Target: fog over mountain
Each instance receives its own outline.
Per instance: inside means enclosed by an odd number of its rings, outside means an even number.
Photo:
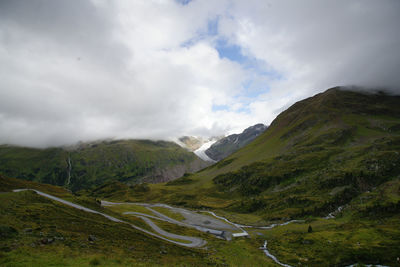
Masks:
[[[400,24],[400,1],[394,0],[373,1],[363,0],[320,1],[194,0],[132,1],[126,0],[110,1],[92,0],[70,1],[35,0],[1,0],[0,8],[0,144],[6,143],[41,147],[66,144],[104,138],[137,138],[170,139],[184,135],[215,136],[239,132],[251,125],[261,122],[268,125],[278,113],[298,100],[338,85],[357,85],[375,89],[380,88],[396,93],[400,93],[400,36],[397,29]]]

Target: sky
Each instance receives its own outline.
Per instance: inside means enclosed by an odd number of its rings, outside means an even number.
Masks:
[[[185,135],[209,137],[237,133],[256,123],[268,124],[281,112],[295,102],[339,85],[354,85],[372,88],[385,88],[398,94],[400,82],[400,0],[341,0],[331,1],[309,0],[300,1],[292,0],[94,0],[69,1],[65,0],[0,0],[0,144],[13,144],[37,147],[57,146],[108,138],[137,138],[170,140]]]

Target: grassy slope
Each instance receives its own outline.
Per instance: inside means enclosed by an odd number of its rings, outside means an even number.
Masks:
[[[397,156],[400,150],[400,98],[381,95],[365,95],[357,93],[332,89],[324,93],[297,103],[277,117],[267,131],[250,144],[224,160],[193,175],[165,184],[151,185],[150,190],[145,193],[136,192],[130,195],[132,200],[160,201],[196,207],[222,208],[239,212],[255,212],[267,219],[276,219],[313,214],[321,214],[333,210],[338,206],[350,201],[352,197],[400,175],[400,158]]]
[[[341,264],[358,262],[395,264],[396,259],[394,255],[399,254],[398,231],[400,211],[398,181],[400,177],[400,98],[381,94],[369,95],[332,89],[326,92],[297,103],[278,116],[267,131],[250,144],[224,160],[197,173],[166,184],[151,185],[144,191],[127,188],[123,199],[133,201],[162,202],[196,208],[207,208],[219,210],[228,217],[244,223],[262,224],[276,220],[284,221],[290,218],[302,218],[308,221],[303,224],[280,227],[265,233],[270,241],[271,250],[286,262],[311,262],[315,265],[324,264]],[[327,215],[338,207],[349,203],[342,218],[331,220],[316,219]],[[371,207],[365,212],[365,207],[357,202],[369,193]],[[311,234],[306,233],[309,223],[315,224],[316,230]],[[332,245],[323,244],[316,240],[331,238]],[[398,188],[390,194],[383,193],[387,188]],[[116,196],[110,190],[109,195],[111,199]],[[295,227],[301,227],[300,233]],[[304,242],[304,238],[313,240]]]
[[[258,248],[260,244],[259,240],[249,239],[237,239],[231,242],[227,242],[189,228],[179,227],[165,222],[155,221],[155,223],[167,231],[182,235],[197,236],[207,240],[207,245],[205,249],[191,249],[179,247],[141,233],[126,225],[109,221],[103,217],[77,210],[42,197],[31,191],[26,191],[18,193],[11,193],[11,189],[24,188],[34,188],[112,215],[140,226],[146,228],[142,221],[129,215],[121,215],[122,211],[137,210],[138,206],[132,207],[126,206],[115,206],[104,209],[96,204],[95,199],[82,197],[76,197],[63,188],[54,186],[4,177],[0,176],[0,250],[0,266],[157,266],[274,266],[273,262],[264,256]],[[55,240],[49,244],[42,244],[41,240],[50,238]],[[89,235],[94,235],[97,239],[92,243],[88,239]]]
[[[372,191],[363,193],[348,204],[341,213],[338,213],[336,219],[309,218],[305,223],[297,224],[291,224],[266,231],[262,231],[269,242],[270,251],[280,259],[282,259],[287,263],[295,265],[325,266],[331,265],[344,266],[356,263],[381,264],[396,267],[399,263],[397,259],[400,252],[400,215],[398,211],[399,205],[400,180],[396,179],[383,184]],[[310,224],[313,229],[311,233],[307,231]]]
[[[177,172],[172,169],[181,168],[180,172],[189,171],[195,167],[199,168],[204,163],[193,154],[183,149],[174,143],[161,141],[156,142],[144,140],[121,140],[119,141],[103,142],[92,144],[83,145],[78,148],[69,151],[61,148],[38,149],[21,147],[5,146],[0,146],[0,173],[13,177],[57,185],[64,185],[75,191],[80,189],[87,188],[109,181],[119,180],[125,182],[137,181],[141,179],[166,175],[174,176]],[[68,186],[68,157],[72,163],[70,184]],[[160,174],[162,170],[168,170],[174,173]]]
[[[25,187],[35,188],[68,199],[77,203],[82,203],[82,201],[74,197],[62,188],[30,182],[21,181],[0,176],[0,232],[1,236],[0,243],[0,266],[26,266],[71,265],[75,266],[90,265],[118,266],[139,265],[179,265],[182,261],[195,266],[206,264],[208,260],[205,251],[184,248],[170,244],[148,236],[124,224],[112,222],[99,215],[84,212],[49,200],[31,191],[16,193],[6,192],[15,188]],[[40,241],[46,238],[55,239],[51,244],[44,244]],[[88,241],[88,235],[94,235],[97,239],[93,242]]]

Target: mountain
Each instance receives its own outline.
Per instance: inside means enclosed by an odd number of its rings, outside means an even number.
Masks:
[[[115,140],[79,144],[71,147],[60,147],[41,149],[4,145],[0,146],[0,172],[7,176],[57,185],[65,186],[74,191],[102,184],[108,181],[119,181],[128,183],[149,182],[164,182],[180,177],[187,172],[194,172],[208,165],[194,154],[171,142],[143,140]]]
[[[233,134],[223,138],[216,142],[208,148],[205,152],[205,154],[215,161],[219,161],[225,158],[252,141],[258,136],[268,128],[263,124],[256,124],[256,125],[249,127],[239,134]]]
[[[85,265],[124,266],[135,265],[176,265],[182,263],[195,266],[274,266],[278,264],[286,266],[353,266],[358,263],[391,266],[397,266],[400,243],[400,105],[400,97],[380,93],[367,93],[351,91],[339,86],[296,103],[277,117],[266,130],[253,141],[217,163],[195,173],[187,173],[180,178],[161,184],[138,184],[130,185],[111,179],[93,189],[71,193],[64,188],[0,176],[0,265],[8,266]],[[116,162],[120,162],[124,151],[120,146],[140,146],[134,150],[149,162],[167,148],[174,150],[178,146],[166,142],[134,141],[116,141],[117,147],[109,141],[66,149],[58,148],[30,151],[26,149],[1,154],[4,162],[23,173],[39,162],[42,167],[36,174],[46,173],[59,161],[64,163],[64,169],[72,165],[71,172],[88,159],[111,159],[117,155]],[[183,227],[184,218],[162,204],[154,205],[155,213],[148,209],[150,203],[167,203],[181,207],[175,210],[187,211],[183,206],[200,214],[211,212],[237,223],[251,227],[242,227],[248,237],[234,237],[229,242],[205,233]],[[207,242],[205,247],[197,249],[173,245],[176,235],[166,243],[164,239],[148,235],[153,228],[142,217],[147,213],[147,219],[158,214],[175,219],[175,224],[156,219],[154,223],[168,232],[183,236],[199,237]],[[17,188],[33,188],[128,222],[145,230],[140,232],[121,222],[107,220],[98,214],[75,209],[30,191],[10,192]],[[100,200],[119,202],[109,207],[99,205]],[[205,219],[197,221],[209,226],[212,221]],[[24,165],[17,158],[26,160]]]
[[[322,214],[348,202],[361,193],[376,187],[400,175],[400,111],[400,97],[379,93],[375,94],[350,91],[345,88],[334,88],[322,93],[296,103],[279,115],[271,124],[267,130],[250,143],[223,160],[191,176],[191,183],[185,185],[184,198],[191,201],[179,201],[183,204],[203,206],[207,198],[213,199],[220,198],[219,206],[226,202],[226,209],[244,212],[258,212],[267,219],[291,218],[308,214]],[[176,193],[173,186],[166,186],[162,201],[170,202],[181,198]],[[193,188],[196,193],[189,191]],[[171,195],[166,194],[170,189]]]
[[[290,265],[327,266],[347,266],[355,263],[376,264],[396,266],[400,243],[400,144],[400,97],[380,92],[353,91],[358,88],[336,87],[296,103],[279,115],[264,132],[253,141],[219,162],[194,174],[188,175],[163,185],[150,185],[145,194],[128,194],[127,201],[166,203],[185,206],[195,209],[211,209],[236,222],[244,224],[262,225],[293,220],[301,220],[297,224],[280,226],[265,233],[273,253],[282,262]]]

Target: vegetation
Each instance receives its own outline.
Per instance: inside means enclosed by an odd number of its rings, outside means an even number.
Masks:
[[[256,213],[267,220],[301,217],[312,215],[321,216],[352,200],[353,198],[386,182],[394,179],[400,175],[400,133],[395,126],[400,124],[400,97],[377,94],[364,94],[348,91],[343,91],[336,88],[297,103],[278,116],[267,130],[253,142],[226,159],[195,174],[164,185],[150,185],[150,190],[144,194],[128,194],[127,199],[165,202],[199,208],[217,208],[213,203],[218,202],[218,207],[228,211],[244,213]]]
[[[37,181],[50,184],[64,186],[74,191],[91,188],[109,181],[118,181],[126,183],[137,183],[149,180],[153,182],[169,180],[180,177],[186,171],[196,171],[206,164],[192,153],[185,150],[172,142],[141,140],[119,140],[117,141],[107,141],[84,144],[75,147],[39,149],[4,145],[0,146],[0,172],[10,177],[14,177],[31,181]]]
[[[229,242],[206,236],[207,250],[189,250],[165,244],[168,254],[149,259],[141,249],[133,260],[124,255],[125,247],[130,245],[122,237],[132,232],[138,236],[139,245],[160,251],[160,242],[155,243],[153,239],[119,225],[108,222],[101,223],[122,232],[100,238],[102,240],[112,240],[112,235],[121,236],[120,242],[102,243],[101,248],[93,249],[89,242],[88,249],[74,251],[92,232],[88,229],[99,227],[90,224],[95,220],[89,217],[83,229],[73,230],[72,220],[80,217],[67,208],[53,212],[58,206],[42,199],[38,205],[36,196],[27,192],[0,195],[6,199],[1,207],[0,231],[5,238],[1,264],[16,260],[22,252],[14,247],[13,240],[25,240],[24,223],[32,221],[32,229],[56,217],[61,218],[72,214],[60,229],[75,242],[68,250],[73,252],[78,263],[89,264],[127,265],[150,260],[151,264],[161,265],[174,256],[170,265],[182,261],[189,265],[270,266],[275,264],[258,249],[267,239],[269,251],[282,262],[295,266],[343,266],[356,263],[396,266],[400,251],[400,156],[400,97],[381,94],[365,94],[341,90],[334,88],[308,99],[298,102],[278,116],[266,131],[252,142],[225,159],[201,171],[164,184],[147,184],[129,185],[116,181],[111,181],[92,190],[82,190],[75,196],[59,188],[43,185],[43,189],[95,208],[99,208],[96,199],[105,199],[117,201],[169,203],[196,210],[206,209],[211,210],[233,221],[244,224],[265,225],[299,218],[303,221],[267,229],[248,229],[252,238],[239,238]],[[34,188],[39,185],[31,182],[14,180],[0,180],[4,192],[17,186]],[[117,251],[115,258],[107,261],[100,256],[108,249]],[[169,230],[183,233],[188,230],[171,225],[156,222]],[[46,209],[46,218],[36,214],[31,218],[27,209],[35,211],[35,209]],[[119,217],[127,207],[122,206],[106,210]],[[27,247],[28,255],[45,255],[43,250]],[[48,258],[55,260],[62,256],[61,251]],[[102,227],[93,235],[100,236]],[[31,261],[33,256],[20,256]],[[39,256],[37,261],[45,261]],[[141,223],[132,219],[132,223]],[[30,244],[30,240],[21,243]],[[123,259],[122,263],[114,262]]]
[[[17,193],[7,192],[13,188],[18,187],[26,183],[24,187],[34,187],[49,193],[57,192],[65,198],[69,195],[70,200],[79,203],[80,201],[61,188],[45,185],[41,188],[40,184],[1,177],[0,212],[0,266],[47,266],[51,265],[82,266],[97,265],[106,266],[167,265],[180,265],[183,261],[193,266],[209,262],[206,251],[179,247],[155,238],[150,237],[124,224],[112,222],[102,216],[81,211],[44,198],[32,191],[25,191]],[[3,187],[6,183],[7,187]]]
[[[388,185],[395,185],[400,177],[400,97],[382,94],[366,94],[342,90],[335,88],[308,99],[298,102],[278,116],[266,131],[251,143],[220,162],[190,176],[190,182],[149,185],[149,191],[144,194],[127,193],[126,199],[132,201],[163,202],[198,209],[215,209],[239,219],[245,223],[250,214],[260,219],[251,219],[254,223],[284,221],[292,219],[312,220],[323,217],[343,206],[348,208],[346,220],[323,221],[323,225],[334,223],[335,227],[324,230],[311,223],[312,233],[307,232],[309,223],[302,225],[303,233],[320,238],[319,231],[328,235],[340,234],[335,245],[340,246],[340,252],[343,257],[334,257],[334,250],[329,246],[314,245],[326,254],[313,252],[314,264],[326,263],[321,257],[327,257],[332,265],[359,262],[370,263],[379,262],[393,265],[395,261],[394,255],[399,253],[398,246],[394,238],[390,234],[396,235],[396,228],[399,224],[399,190],[392,193],[390,199],[382,193]],[[295,257],[296,253],[290,237],[279,249],[281,254],[277,253],[283,262],[302,261]],[[354,244],[343,245],[347,239],[352,239],[352,232],[356,229],[361,235],[355,234],[354,240],[361,239],[363,235],[369,235],[372,239],[363,247],[367,250],[354,250]],[[364,197],[369,192],[372,201],[366,206],[349,204]],[[276,240],[282,238],[284,233],[272,229],[270,233],[277,231]],[[285,229],[293,226],[284,226],[276,229]],[[359,252],[369,256],[357,256]],[[283,253],[283,246],[289,253]],[[386,256],[382,253],[390,250]],[[374,227],[382,223],[382,227]],[[368,213],[374,215],[365,217]]]

